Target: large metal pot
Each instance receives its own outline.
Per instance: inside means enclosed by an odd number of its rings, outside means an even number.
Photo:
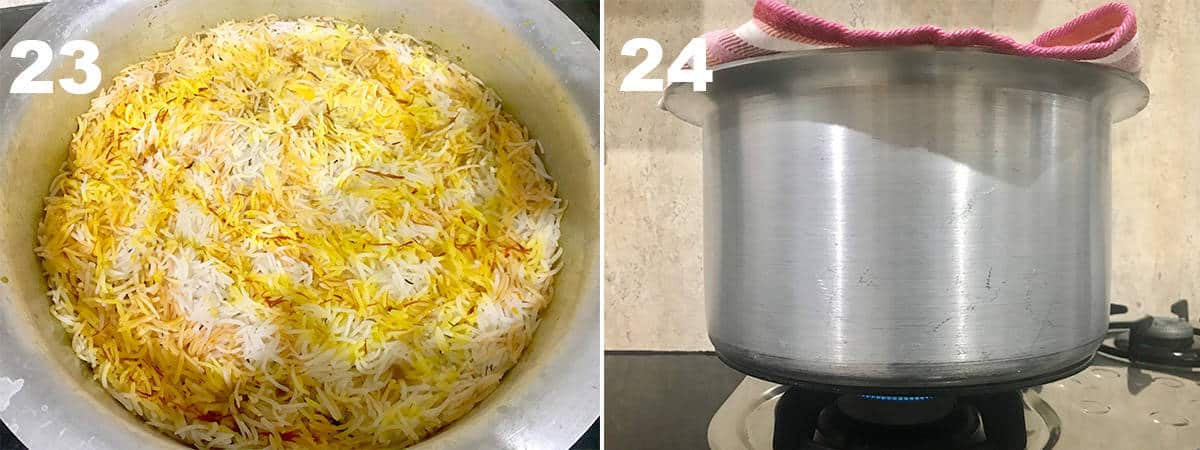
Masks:
[[[18,32],[11,42],[40,38],[57,50],[68,40],[89,39],[100,48],[99,64],[107,78],[123,67],[172,47],[179,38],[230,19],[248,19],[268,14],[290,17],[313,15],[333,16],[377,27],[398,29],[435,43],[496,90],[511,110],[545,146],[544,161],[570,206],[562,224],[563,268],[558,277],[555,296],[530,347],[496,392],[468,415],[417,447],[445,449],[508,448],[568,448],[599,415],[599,249],[598,50],[566,17],[545,0],[445,0],[434,2],[375,0],[330,1],[326,0],[264,1],[232,0],[91,0],[79,2],[55,0]],[[74,355],[60,325],[50,316],[45,286],[33,248],[44,195],[63,162],[76,117],[87,109],[89,98],[58,91],[51,95],[9,95],[6,88],[29,61],[6,59],[0,71],[0,169],[0,291],[0,418],[30,448],[177,448],[183,445],[149,428],[104,392]],[[76,76],[71,58],[59,57],[39,80]],[[11,44],[0,52],[7,59]]]
[[[753,59],[717,68],[708,93],[692,93],[690,85],[673,85],[664,97],[664,108],[704,130],[705,264],[709,335],[719,355],[730,365],[754,376],[780,382],[887,391],[984,390],[1042,383],[1085,367],[1106,332],[1109,255],[1110,123],[1132,116],[1147,103],[1148,89],[1130,74],[1089,64],[1009,56],[973,50],[908,49],[828,50]]]

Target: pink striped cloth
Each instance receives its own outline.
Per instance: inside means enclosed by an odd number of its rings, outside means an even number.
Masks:
[[[705,33],[708,67],[748,58],[777,53],[833,47],[871,47],[928,45],[952,47],[979,47],[1002,53],[1024,56],[1062,59],[1100,64],[1135,73],[1141,68],[1135,15],[1127,4],[1108,3],[1083,14],[1060,26],[1045,32],[1026,45],[1011,38],[976,28],[948,31],[932,25],[926,25],[883,31],[851,29],[839,23],[803,13],[778,0],[756,0],[752,20],[735,29],[724,29]]]

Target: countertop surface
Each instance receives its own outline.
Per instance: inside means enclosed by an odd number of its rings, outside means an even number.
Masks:
[[[661,449],[708,449],[707,432],[710,419],[745,376],[725,365],[713,353],[683,352],[610,352],[605,354],[605,393],[604,442],[606,448],[654,450]]]
[[[1071,377],[1030,389],[1035,395],[1047,403],[1058,426],[1058,433],[1049,433],[1045,426],[1029,422],[1032,435],[1042,431],[1043,437],[1055,440],[1052,448],[1067,450],[1097,449],[1130,450],[1200,450],[1200,393],[1200,372],[1193,373],[1137,368],[1104,356],[1097,356],[1090,367]],[[776,386],[770,383],[750,379],[726,366],[713,354],[690,352],[610,352],[606,354],[604,437],[607,449],[709,449],[708,428],[715,414],[744,380],[759,386]],[[747,419],[735,434],[751,442],[751,448],[768,448],[771,425],[762,415],[754,414],[755,420],[733,413],[734,417]]]
[[[0,8],[4,8],[20,6],[36,4],[43,4],[47,2],[40,0],[0,0]]]

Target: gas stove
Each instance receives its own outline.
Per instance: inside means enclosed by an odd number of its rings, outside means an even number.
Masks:
[[[1147,316],[1121,321],[1128,311],[1122,305],[1113,305],[1114,318],[1108,336],[1090,367],[1070,377],[1028,389],[956,396],[945,393],[934,395],[874,395],[867,393],[834,393],[778,384],[746,377],[714,415],[708,427],[708,442],[714,450],[849,450],[878,449],[903,450],[1018,450],[1027,449],[1200,450],[1200,332],[1188,321],[1186,301],[1173,304],[1174,317]]]

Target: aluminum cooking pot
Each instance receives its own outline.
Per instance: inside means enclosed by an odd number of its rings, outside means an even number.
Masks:
[[[444,449],[500,449],[567,448],[599,416],[599,250],[598,51],[570,20],[545,0],[444,0],[436,2],[373,0],[332,1],[328,0],[259,1],[239,0],[92,0],[80,2],[55,0],[26,24],[0,53],[7,59],[13,43],[26,39],[45,40],[56,50],[69,40],[88,39],[100,48],[98,63],[107,80],[123,67],[170,48],[182,37],[230,19],[249,19],[272,13],[281,17],[332,16],[376,27],[398,29],[436,44],[497,91],[508,109],[544,144],[546,168],[556,178],[561,196],[571,205],[562,222],[562,263],[553,300],[521,362],[506,375],[498,390],[466,416],[417,447]],[[10,95],[7,88],[29,61],[9,58],[0,69],[0,197],[0,381],[0,418],[31,449],[92,448],[180,448],[184,445],[148,427],[100,388],[71,350],[66,334],[49,312],[47,291],[33,247],[44,198],[65,157],[77,115],[87,110],[91,96],[62,92],[43,95]],[[60,57],[38,78],[52,80],[76,76],[71,58]]]
[[[1148,101],[1148,89],[1130,74],[1090,64],[1002,55],[975,50],[912,48],[884,50],[824,50],[751,59],[717,68],[707,93],[692,92],[690,85],[674,85],[665,93],[663,106],[683,120],[703,127],[706,289],[709,336],[719,355],[731,366],[754,376],[778,382],[847,390],[926,393],[941,390],[990,390],[1043,383],[1083,369],[1100,343],[1107,326],[1107,275],[1109,267],[1110,125],[1139,111]]]

